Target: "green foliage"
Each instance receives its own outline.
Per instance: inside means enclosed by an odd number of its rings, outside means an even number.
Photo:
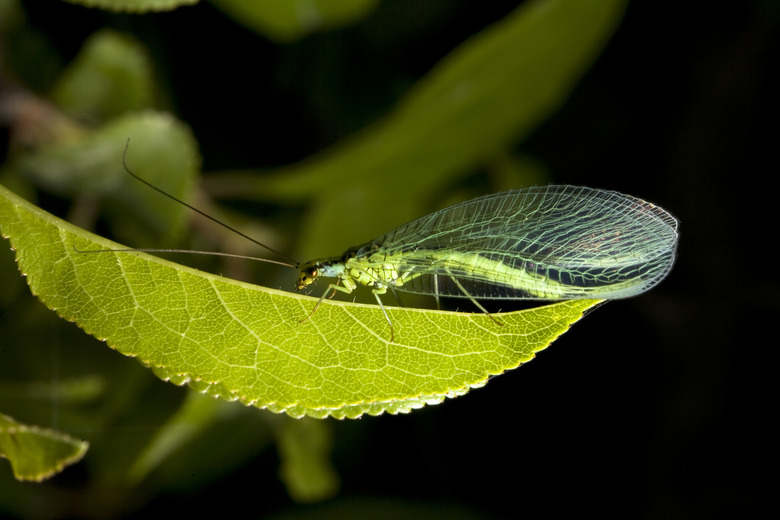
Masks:
[[[14,15],[0,20],[0,64],[15,64],[14,79],[36,85],[32,71],[57,69],[43,89],[15,90],[0,82],[0,114],[16,139],[0,172],[4,187],[0,199],[0,229],[10,239],[31,291],[50,308],[123,354],[137,358],[159,377],[221,399],[191,393],[186,397],[72,328],[62,326],[29,296],[8,252],[0,257],[0,323],[4,358],[0,370],[0,408],[29,423],[50,424],[68,432],[84,432],[92,447],[87,462],[94,481],[129,490],[148,486],[127,502],[155,489],[176,489],[187,476],[214,479],[276,442],[281,460],[281,478],[296,501],[319,500],[336,492],[339,480],[328,461],[332,440],[326,421],[294,421],[229,403],[233,400],[297,417],[347,417],[406,412],[459,395],[533,358],[597,302],[576,301],[500,315],[501,328],[484,315],[388,307],[398,342],[390,344],[387,323],[378,306],[328,301],[303,324],[316,299],[231,280],[139,253],[84,254],[76,251],[120,246],[84,230],[99,227],[129,247],[190,247],[247,253],[223,237],[214,238],[182,208],[129,178],[122,168],[123,149],[129,137],[128,165],[135,173],[182,199],[192,202],[278,249],[296,249],[303,259],[335,253],[453,201],[475,195],[459,183],[482,167],[493,172],[489,183],[495,190],[529,183],[529,175],[543,176],[537,163],[514,153],[511,148],[559,108],[617,26],[624,1],[532,1],[454,49],[377,122],[351,138],[303,162],[269,172],[207,177],[205,192],[195,192],[200,161],[195,135],[164,101],[174,95],[156,77],[147,45],[115,29],[96,31],[71,63],[59,70],[45,44],[27,31],[21,12],[8,0],[0,0],[0,12]],[[358,22],[375,8],[375,0],[344,2],[213,2],[259,35],[285,43],[315,32]],[[26,452],[13,452],[14,470],[42,459],[45,465],[23,473],[41,479],[83,455],[87,443],[66,443],[70,452],[55,450],[28,435]],[[288,210],[306,208],[298,222],[262,217],[249,221],[218,206],[211,197],[221,196]],[[123,13],[172,9],[193,2],[164,0],[73,0],[80,4]],[[40,193],[43,203],[66,203],[69,224],[32,205]],[[48,351],[62,351],[59,380],[53,382],[46,360]],[[2,501],[23,512],[22,495],[8,491]],[[26,430],[58,442],[65,436],[32,425]],[[291,285],[290,275],[277,282],[264,264],[265,285]],[[185,242],[186,224],[197,226],[198,243]],[[95,507],[103,488],[96,485],[84,502]],[[120,504],[107,504],[103,517],[122,509]],[[4,45],[6,38],[35,45]],[[55,395],[58,420],[50,418]],[[232,273],[233,267],[225,263],[218,272]],[[56,341],[46,332],[59,327]]]
[[[153,11],[164,11],[176,9],[176,8],[197,3],[198,0],[66,0],[72,3],[82,5],[86,7],[95,7],[117,12],[128,12],[143,13]]]
[[[459,46],[410,89],[394,110],[358,135],[306,161],[280,170],[274,175],[220,179],[214,189],[225,197],[247,197],[262,200],[310,201],[314,208],[299,238],[302,258],[321,256],[333,248],[333,230],[338,230],[336,253],[422,215],[419,209],[473,169],[492,161],[515,142],[522,139],[559,108],[591,62],[596,58],[620,18],[623,1],[593,2],[531,2]],[[520,178],[508,179],[508,187],[517,187]],[[381,182],[381,190],[376,187],[371,178]]]
[[[210,0],[213,4],[235,19],[239,23],[267,37],[279,42],[291,42],[313,32],[337,28],[355,23],[373,10],[378,5],[378,0],[294,0],[281,2],[277,0],[257,0],[250,2],[242,0]]]
[[[65,434],[53,430],[20,424],[10,417],[0,414],[0,457],[6,458],[10,463],[15,477],[20,480],[41,481],[60,471],[66,466],[79,461],[86,453],[88,446],[87,442],[75,439]]]
[[[107,121],[133,110],[142,110],[152,104],[154,85],[150,61],[143,46],[135,40],[115,31],[105,29],[97,32],[87,40],[76,59],[64,70],[51,95],[53,101],[64,110],[95,121]]]
[[[275,41],[285,43],[297,40],[313,32],[335,29],[353,24],[366,16],[376,8],[379,0],[251,0],[210,0],[213,4],[239,23],[250,29]],[[87,7],[96,7],[111,11],[141,13],[172,10],[197,3],[199,0],[66,0]]]

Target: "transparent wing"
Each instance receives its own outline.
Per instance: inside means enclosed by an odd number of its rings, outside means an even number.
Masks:
[[[667,275],[674,261],[678,236],[676,219],[661,208],[637,198],[610,191],[570,186],[543,186],[516,190],[485,196],[458,204],[413,221],[392,231],[361,248],[359,253],[370,266],[393,266],[402,279],[396,289],[408,292],[459,297],[467,297],[463,289],[476,298],[525,299],[618,298],[635,295],[650,289]]]

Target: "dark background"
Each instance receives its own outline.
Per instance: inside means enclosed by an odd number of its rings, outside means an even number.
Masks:
[[[154,497],[139,514],[174,511],[187,516],[233,510],[248,516],[317,517],[330,514],[359,517],[470,518],[554,517],[589,514],[627,518],[752,518],[769,510],[762,488],[768,484],[771,373],[765,352],[777,341],[769,329],[777,315],[777,279],[762,253],[773,254],[777,165],[777,111],[780,5],[769,1],[734,2],[726,8],[707,2],[633,2],[613,40],[561,110],[517,148],[545,162],[556,184],[587,184],[637,195],[669,209],[681,221],[678,263],[665,283],[640,298],[608,304],[594,312],[531,363],[457,399],[401,417],[385,416],[333,423],[336,444],[334,462],[343,482],[340,495],[322,504],[292,505],[276,475],[276,456],[271,450],[216,485],[197,492]],[[243,167],[270,167],[298,161],[342,139],[381,116],[405,90],[457,44],[513,10],[517,2],[385,0],[372,17],[357,26],[307,38],[286,46],[266,42],[205,4],[142,18],[108,14],[54,2],[24,2],[30,22],[50,35],[64,63],[74,56],[87,36],[106,24],[134,33],[149,46],[178,116],[192,126],[200,144],[204,171]],[[322,71],[317,82],[308,81],[312,67]],[[224,54],[226,48],[245,48],[245,52]]]

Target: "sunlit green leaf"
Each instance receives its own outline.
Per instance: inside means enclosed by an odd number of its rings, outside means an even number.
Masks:
[[[34,294],[50,308],[125,355],[132,356],[152,368],[159,377],[218,397],[300,417],[357,417],[364,414],[401,413],[459,395],[485,384],[489,378],[531,360],[598,301],[576,300],[513,313],[495,314],[504,326],[498,326],[488,315],[389,307],[387,312],[394,325],[396,342],[391,344],[388,324],[379,307],[325,300],[316,314],[301,324],[317,300],[310,297],[264,288],[204,273],[140,253],[83,253],[76,251],[121,247],[51,216],[0,186],[0,227],[17,253],[17,261]]]

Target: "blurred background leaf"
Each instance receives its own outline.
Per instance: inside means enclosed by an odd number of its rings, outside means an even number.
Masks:
[[[194,4],[199,0],[66,0],[66,1],[88,7],[93,7],[120,12],[130,12],[143,13],[151,11],[160,11],[171,10],[179,7]]]
[[[88,448],[88,443],[74,439],[60,432],[21,424],[17,422],[8,416],[0,414],[0,458],[5,458],[10,462],[15,477],[22,481],[42,481],[62,470],[65,466],[75,463],[83,457]]]
[[[238,23],[256,32],[280,43],[292,42],[316,31],[331,30],[357,23],[375,9],[380,0],[293,0],[282,2],[271,0],[260,0],[249,2],[238,0],[212,0],[213,4],[222,10]]]
[[[393,110],[373,125],[343,143],[296,166],[286,168],[270,176],[230,179],[218,178],[212,191],[231,198],[249,197],[262,200],[268,197],[296,201],[313,199],[313,208],[299,238],[303,258],[340,252],[428,212],[428,202],[479,167],[489,167],[500,155],[559,108],[581,75],[592,64],[618,23],[624,1],[596,2],[533,2],[523,5],[499,22],[459,45],[401,98]],[[522,171],[518,177],[495,190],[523,185]],[[458,196],[470,198],[467,192]]]
[[[126,35],[109,29],[97,31],[86,41],[76,58],[65,68],[51,93],[51,100],[64,111],[95,122],[104,122],[134,110],[141,110],[152,106],[153,97],[152,93],[155,87],[151,63],[145,49],[141,43]]]

